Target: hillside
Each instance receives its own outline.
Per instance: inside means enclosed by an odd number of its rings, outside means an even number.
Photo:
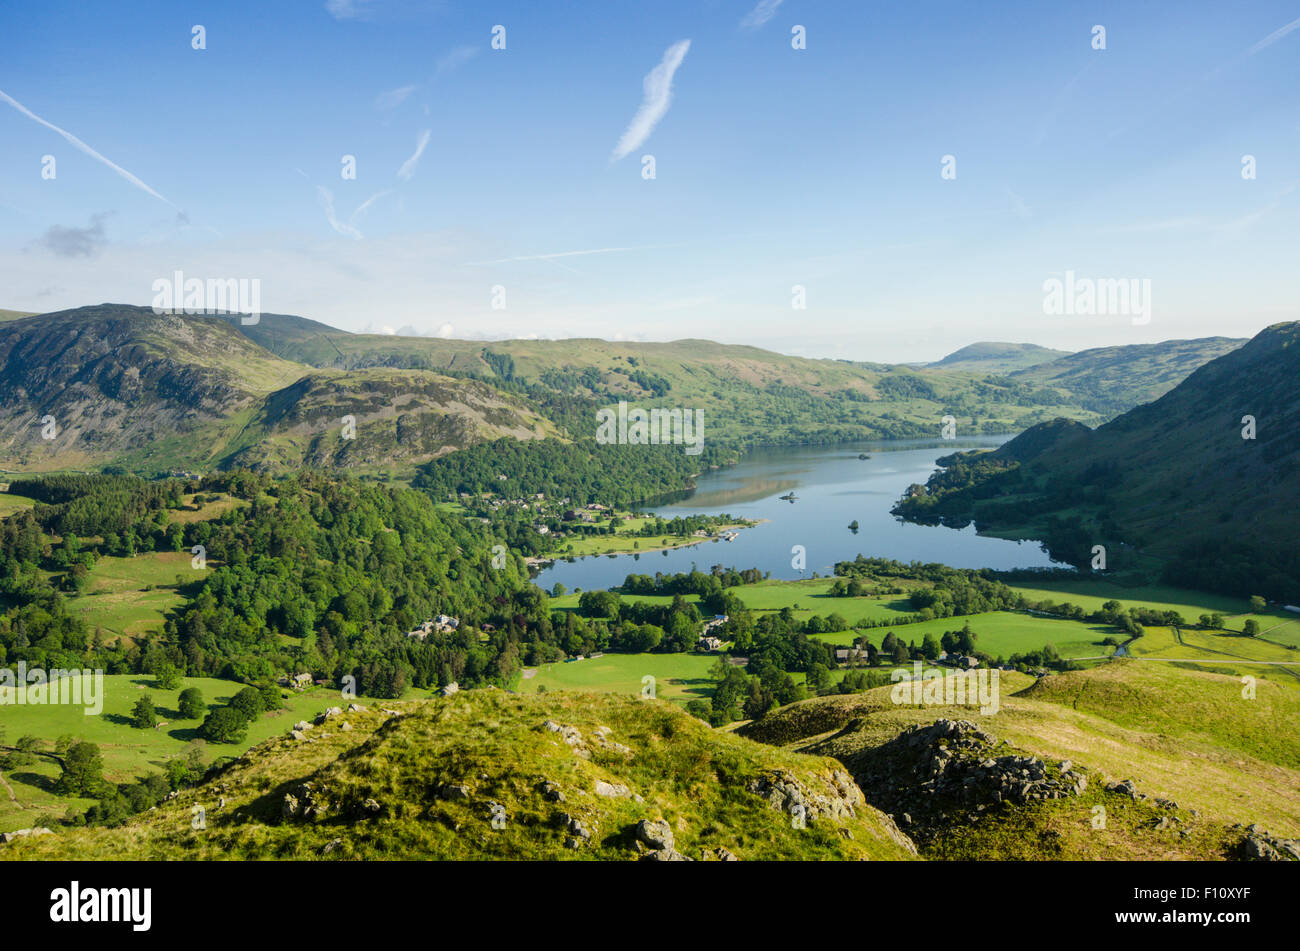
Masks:
[[[914,518],[974,519],[982,529],[1047,539],[1055,552],[1076,563],[1087,563],[1093,544],[1135,549],[1126,566],[1136,568],[1144,557],[1160,558],[1169,581],[1240,595],[1258,594],[1293,602],[1300,598],[1300,499],[1297,494],[1300,454],[1300,324],[1290,323],[1270,326],[1246,344],[1204,365],[1159,400],[1139,406],[1093,431],[1060,423],[1029,430],[984,459],[968,453],[958,459],[964,470],[938,474],[928,490],[900,503],[896,511]],[[1256,438],[1243,438],[1246,415],[1255,419]]]
[[[503,436],[581,438],[595,434],[595,408],[625,399],[639,406],[700,409],[708,446],[732,450],[757,446],[934,436],[944,416],[953,415],[962,434],[1015,432],[1061,416],[1094,425],[1190,372],[1206,349],[1199,341],[1182,342],[1171,356],[1158,349],[1116,348],[1099,369],[1075,353],[1008,376],[994,370],[1056,353],[1028,344],[975,344],[944,359],[937,368],[797,357],[701,339],[642,344],[591,339],[479,341],[348,333],[300,316],[264,314],[256,324],[244,325],[238,317],[156,316],[150,308],[106,304],[0,322],[0,456],[10,470],[92,468],[114,463],[144,473],[244,465],[267,469],[306,464],[360,471],[406,472],[449,451]],[[345,446],[331,432],[347,414],[367,422],[356,443]],[[1155,382],[1117,384],[1111,377],[1137,378],[1158,363]],[[40,419],[52,415],[59,435],[45,440]],[[1071,360],[1069,372],[1020,377]]]
[[[215,777],[117,828],[70,829],[0,845],[0,859],[441,859],[599,859],[604,860],[909,859],[916,851],[888,819],[863,803],[857,787],[834,761],[774,749],[711,729],[666,702],[584,695],[524,699],[496,690],[476,690],[433,701],[384,704],[384,709],[340,712],[256,746]],[[193,829],[195,806],[205,809],[205,829]]]
[[[453,450],[504,437],[526,440],[555,435],[555,427],[516,398],[479,381],[456,379],[425,371],[371,369],[366,371],[311,371],[290,385],[267,396],[220,466],[277,469],[302,466],[330,469],[366,469],[413,466]],[[351,415],[355,422],[355,436],[344,437],[342,417]]]
[[[1278,840],[1300,836],[1300,768],[1292,738],[1274,736],[1272,724],[1297,721],[1300,699],[1293,687],[1264,682],[1255,703],[1242,702],[1238,678],[1128,660],[1035,681],[1022,675],[1003,672],[1000,709],[984,717],[975,706],[895,705],[886,686],[858,695],[811,699],[785,707],[739,730],[740,734],[794,751],[836,757],[854,774],[870,803],[895,816],[928,859],[1216,859],[1248,857],[1253,834],[1244,827],[1257,824]],[[1097,806],[1104,810],[1105,828],[1096,828]]]
[[[1234,338],[1215,337],[1089,349],[1011,372],[1010,379],[1024,384],[1048,387],[1071,396],[1079,405],[1107,417],[1158,398],[1178,384],[1197,368],[1240,347],[1246,341]]]
[[[0,454],[9,470],[92,468],[111,463],[147,473],[180,469],[318,467],[374,470],[409,469],[449,451],[500,437],[537,438],[555,433],[554,427],[519,399],[485,384],[418,370],[322,371],[275,356],[235,323],[218,318],[154,314],[150,308],[103,305],[0,323]],[[343,439],[343,416],[355,417],[355,439]],[[43,438],[43,416],[54,417],[54,439]],[[285,321],[324,327],[297,317]]]
[[[313,333],[292,319],[264,318],[260,324],[244,330],[280,356],[320,367],[337,368],[402,367],[483,376],[495,382],[527,387],[531,399],[576,399],[604,404],[622,399],[642,405],[701,408],[705,413],[711,441],[731,446],[933,435],[941,415],[956,413],[967,431],[1006,432],[1055,415],[1078,415],[1095,423],[1100,417],[1079,411],[1059,391],[985,379],[988,371],[939,373],[900,366],[787,356],[753,347],[691,339],[661,343],[616,342],[596,339],[475,341],[349,333],[327,329]]]
[[[127,452],[147,449],[168,438],[204,433],[207,440],[229,433],[237,416],[254,408],[263,396],[301,375],[301,368],[271,355],[221,320],[155,314],[149,309],[102,305],[0,323],[0,456],[9,468],[45,469],[99,465]],[[43,417],[53,417],[53,439],[43,438]]]
[[[961,348],[938,361],[927,364],[928,368],[1004,374],[1053,361],[1069,355],[1068,351],[1057,350],[1032,344],[996,342],[977,342]]]

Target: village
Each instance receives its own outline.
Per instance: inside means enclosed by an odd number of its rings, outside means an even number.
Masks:
[[[486,491],[478,495],[463,493],[449,499],[473,519],[502,531],[510,539],[511,547],[520,549],[530,567],[541,568],[559,558],[653,551],[692,546],[711,541],[735,541],[740,530],[760,523],[725,515],[693,515],[664,518],[638,510],[621,511],[598,501],[576,506],[570,497],[549,498],[543,493],[507,499]]]

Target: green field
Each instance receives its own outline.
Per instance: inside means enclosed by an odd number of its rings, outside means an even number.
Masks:
[[[1148,661],[1163,666],[1174,660],[1185,659],[1193,661],[1185,666],[1209,672],[1240,677],[1245,675],[1272,680],[1284,686],[1300,687],[1300,652],[1255,638],[1205,631],[1182,630],[1178,631],[1165,627],[1147,627],[1144,635],[1129,646],[1132,656],[1139,661]]]
[[[36,501],[25,496],[5,492],[0,494],[0,519],[26,509],[36,505]]]
[[[1222,612],[1227,627],[1239,631],[1247,619],[1255,619],[1259,625],[1262,638],[1286,645],[1300,646],[1300,615],[1270,606],[1261,612],[1251,612],[1247,600],[1160,585],[1129,587],[1097,580],[1055,582],[1031,588],[1012,584],[1013,589],[1033,600],[1051,599],[1059,603],[1067,601],[1089,611],[1098,610],[1106,600],[1117,600],[1125,607],[1142,607],[1162,611],[1177,611],[1190,624],[1195,624],[1202,613]]]
[[[909,644],[914,640],[919,648],[927,632],[939,638],[946,631],[959,631],[968,620],[976,636],[976,648],[995,657],[1036,650],[1051,642],[1063,658],[1094,657],[1110,654],[1114,648],[1100,644],[1106,636],[1119,636],[1116,630],[1106,625],[1043,617],[1013,612],[991,612],[970,616],[942,618],[912,624],[820,635],[820,639],[845,647],[865,634],[877,648],[890,630],[901,640]]]
[[[184,602],[176,587],[177,575],[198,579],[200,572],[191,567],[192,555],[186,551],[145,553],[130,557],[100,557],[90,573],[90,584],[84,593],[69,599],[69,612],[84,621],[92,631],[99,627],[110,637],[138,638],[150,630],[160,630],[166,614]]]
[[[823,616],[837,613],[852,624],[867,620],[889,620],[913,614],[907,595],[890,595],[855,597],[833,597],[826,593],[837,579],[828,578],[799,581],[767,581],[732,589],[747,607],[755,611],[773,611],[788,606],[794,608],[794,616],[803,621],[815,614]]]
[[[0,709],[6,744],[13,745],[21,736],[32,735],[48,741],[43,748],[50,751],[56,738],[67,735],[98,744],[103,755],[105,779],[120,783],[161,769],[169,758],[187,755],[192,742],[202,744],[205,763],[222,756],[233,756],[270,737],[288,731],[297,720],[309,718],[331,706],[347,706],[336,691],[318,688],[300,692],[282,690],[284,710],[265,714],[249,726],[247,738],[240,744],[208,745],[196,736],[200,720],[178,720],[177,699],[182,689],[198,687],[210,709],[226,702],[245,685],[233,681],[187,677],[178,690],[155,689],[150,675],[105,675],[102,713],[88,716],[80,706],[4,704]],[[30,827],[41,814],[56,813],[61,816],[71,804],[83,812],[92,802],[55,796],[52,787],[60,772],[57,763],[38,757],[37,764],[3,776],[10,790],[0,783],[0,830]],[[149,693],[165,726],[155,730],[140,730],[129,723],[133,703],[144,693]],[[362,699],[361,703],[368,706],[385,702]]]
[[[665,534],[648,536],[634,534],[643,524],[654,520],[646,518],[630,518],[623,524],[629,528],[614,535],[597,535],[564,538],[562,546],[548,556],[558,558],[657,551],[720,542],[720,539]],[[747,526],[735,525],[719,526],[715,531],[740,530]]]
[[[681,702],[696,698],[708,698],[715,684],[708,671],[717,663],[717,655],[693,654],[631,654],[607,653],[598,658],[550,664],[539,667],[531,678],[521,678],[518,691],[525,694],[534,693],[542,686],[547,690],[582,690],[638,696],[642,694],[644,676],[655,677],[655,690],[657,698]]]

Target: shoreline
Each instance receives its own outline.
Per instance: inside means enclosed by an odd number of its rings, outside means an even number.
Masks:
[[[596,558],[667,551],[699,546],[708,543],[716,543],[724,541],[722,535],[728,532],[737,532],[769,522],[769,519],[756,519],[742,523],[730,524],[718,527],[717,535],[701,538],[691,537],[674,543],[645,548],[616,548],[605,551],[571,555],[556,555],[537,557],[525,557],[525,563],[530,568],[543,569],[562,561],[567,562],[571,559],[575,562],[591,558]],[[628,536],[631,540],[637,536]]]

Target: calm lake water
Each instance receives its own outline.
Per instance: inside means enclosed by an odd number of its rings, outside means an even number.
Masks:
[[[548,589],[558,580],[568,588],[597,589],[618,585],[631,573],[707,571],[715,564],[741,569],[756,567],[782,580],[808,577],[815,571],[829,576],[835,562],[854,559],[859,553],[904,561],[940,562],[954,567],[1007,569],[1056,565],[1035,541],[1018,542],[976,535],[973,525],[963,530],[903,523],[888,511],[911,483],[924,483],[936,467],[936,458],[961,449],[998,446],[1009,436],[945,441],[903,440],[761,450],[750,454],[739,465],[701,475],[694,490],[673,502],[647,507],[666,518],[691,513],[722,513],[767,522],[741,531],[735,541],[710,541],[677,550],[560,561],[540,573],[536,583]],[[802,572],[792,567],[792,546],[806,548],[806,568]],[[792,491],[798,498],[794,503],[777,498]],[[847,526],[855,519],[860,525],[856,535]]]

